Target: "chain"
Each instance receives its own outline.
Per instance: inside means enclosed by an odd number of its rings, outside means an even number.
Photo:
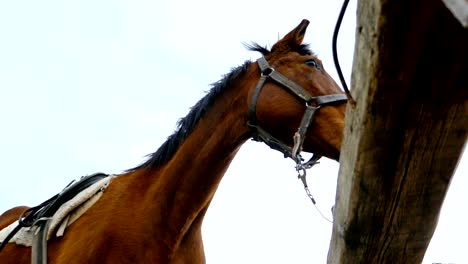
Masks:
[[[331,223],[333,223],[333,221],[326,217],[317,206],[315,200],[308,187],[306,179],[306,169],[310,168],[314,165],[319,163],[317,159],[312,162],[302,163],[303,159],[298,155],[299,156],[296,163],[296,170],[298,173],[298,177],[302,182],[304,186],[304,190],[316,209],[322,217],[323,218],[327,221]]]
[[[316,206],[316,202],[308,187],[306,186],[304,186],[304,189],[307,195],[315,206]]]

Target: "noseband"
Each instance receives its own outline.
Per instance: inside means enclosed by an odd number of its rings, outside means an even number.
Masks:
[[[261,71],[261,75],[260,79],[257,83],[251,99],[249,113],[249,120],[248,125],[251,130],[253,140],[266,143],[271,148],[282,152],[286,158],[288,157],[292,159],[296,162],[296,169],[306,188],[305,175],[305,170],[317,163],[321,156],[314,154],[310,160],[305,162],[300,154],[304,140],[305,135],[316,111],[322,106],[338,102],[344,102],[348,100],[346,94],[335,94],[319,96],[311,96],[304,88],[282,75],[269,65],[265,58],[261,57],[257,61]],[[282,87],[291,92],[305,103],[306,109],[299,127],[293,138],[295,144],[292,148],[277,139],[260,127],[257,122],[256,113],[256,105],[258,97],[267,79],[270,79],[278,83]]]

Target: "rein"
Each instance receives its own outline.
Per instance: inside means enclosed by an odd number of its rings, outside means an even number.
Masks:
[[[317,164],[321,156],[314,154],[309,161],[305,162],[301,155],[302,147],[304,141],[304,137],[317,110],[326,105],[338,102],[344,102],[348,100],[347,94],[335,94],[319,96],[312,96],[302,87],[296,83],[288,79],[270,66],[264,57],[260,57],[257,61],[261,71],[261,76],[255,87],[250,103],[249,112],[249,118],[248,125],[251,130],[253,141],[263,142],[271,148],[283,153],[285,158],[290,158],[294,160],[296,164],[296,170],[298,173],[298,178],[302,181],[305,190],[308,196],[314,204],[316,203],[308,188],[306,180],[306,170]],[[284,88],[291,92],[305,103],[306,108],[300,124],[297,131],[293,137],[294,146],[292,148],[274,137],[265,130],[259,126],[256,116],[256,105],[258,97],[267,79],[271,79],[279,84]]]

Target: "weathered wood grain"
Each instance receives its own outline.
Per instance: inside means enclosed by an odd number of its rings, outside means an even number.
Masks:
[[[410,1],[359,1],[355,54],[352,78],[352,92],[358,104],[356,108],[348,107],[342,148],[332,238],[327,263],[421,263],[436,226],[440,209],[458,161],[467,139],[468,123],[468,31],[457,21],[440,0]]]

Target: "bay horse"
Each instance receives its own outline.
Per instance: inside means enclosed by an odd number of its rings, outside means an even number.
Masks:
[[[338,160],[340,152],[346,104],[346,95],[326,71],[321,62],[306,44],[302,44],[309,21],[304,20],[269,49],[254,43],[245,46],[252,51],[260,52],[262,56],[256,62],[246,61],[216,82],[208,93],[191,108],[187,116],[179,120],[176,131],[143,163],[116,176],[97,202],[72,224],[67,228],[64,237],[52,237],[48,242],[47,263],[205,263],[205,258],[201,230],[205,214],[224,174],[241,146],[250,138],[263,142],[296,161],[301,170],[307,167],[300,156],[301,150]],[[31,263],[31,248],[8,242],[0,253],[0,263],[5,264]],[[0,216],[0,229],[16,221],[27,207],[16,207],[7,211]]]

